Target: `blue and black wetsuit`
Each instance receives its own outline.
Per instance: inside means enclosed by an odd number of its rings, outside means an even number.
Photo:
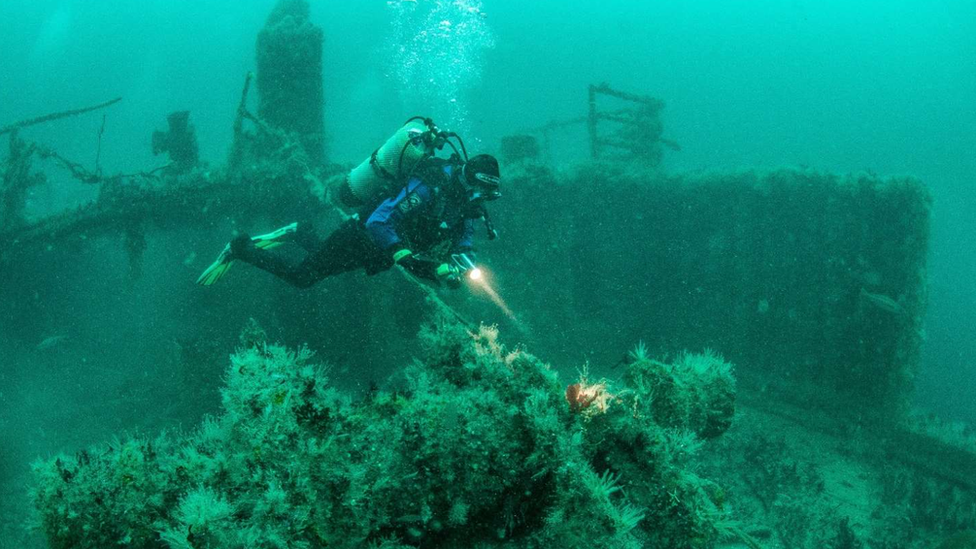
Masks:
[[[428,161],[429,165],[422,176],[411,178],[396,196],[385,199],[365,217],[365,228],[371,239],[387,256],[391,256],[399,249],[408,248],[420,253],[430,252],[448,242],[450,248],[444,251],[452,254],[471,251],[474,228],[474,220],[469,214],[468,202],[463,185],[455,179],[454,165],[438,159]],[[475,218],[481,214],[474,213]]]
[[[388,269],[394,265],[393,255],[400,249],[409,249],[418,254],[444,255],[471,251],[475,217],[480,217],[480,212],[470,208],[464,185],[460,181],[454,165],[442,159],[431,159],[396,194],[362,210],[358,219],[349,219],[323,241],[313,238],[299,226],[299,236],[295,242],[309,253],[299,264],[292,264],[276,253],[249,246],[234,252],[235,257],[267,271],[297,287],[306,288],[329,276],[361,268],[371,275]]]

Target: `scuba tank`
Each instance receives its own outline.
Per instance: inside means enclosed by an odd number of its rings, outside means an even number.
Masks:
[[[463,143],[455,133],[441,131],[430,118],[416,116],[411,118],[380,147],[361,163],[347,174],[339,184],[338,195],[342,204],[348,207],[358,207],[375,200],[379,195],[389,194],[398,187],[403,185],[418,165],[448,144],[458,153],[457,147],[448,139],[457,138],[466,161],[467,156]]]
[[[468,162],[468,155],[463,140],[456,132],[440,130],[430,118],[416,116],[407,120],[402,127],[366,159],[335,183],[330,183],[330,194],[337,195],[342,205],[351,208],[356,208],[375,201],[383,196],[387,196],[402,187],[422,162],[432,157],[447,144],[454,151],[450,159],[456,163]],[[481,212],[490,241],[498,237],[486,209],[482,205]]]

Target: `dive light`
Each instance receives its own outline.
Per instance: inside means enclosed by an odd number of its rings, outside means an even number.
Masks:
[[[477,267],[469,256],[464,253],[451,255],[452,266],[458,277],[461,277],[467,275],[471,280],[476,281],[480,280],[482,277],[482,273],[481,269]]]

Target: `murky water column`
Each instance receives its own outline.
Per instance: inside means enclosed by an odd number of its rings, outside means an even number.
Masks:
[[[420,114],[433,116],[440,126],[462,132],[468,129],[469,117],[464,92],[480,84],[486,52],[494,46],[494,38],[481,0],[430,1],[390,0],[388,4],[391,16],[391,31],[386,46],[390,65],[389,74],[400,86],[400,95],[406,109]]]

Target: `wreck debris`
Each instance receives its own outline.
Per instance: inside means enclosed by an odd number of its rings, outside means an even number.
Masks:
[[[293,351],[264,342],[265,333],[252,322],[240,339],[245,345],[230,359],[219,417],[206,419],[192,435],[166,433],[152,439],[130,437],[71,456],[61,455],[35,464],[29,495],[39,517],[39,528],[51,548],[92,548],[124,544],[134,548],[155,548],[163,541],[174,547],[238,546],[241,531],[256,545],[285,541],[294,546],[353,548],[395,536],[414,540],[431,549],[472,545],[471,541],[486,540],[485,546],[626,548],[644,546],[702,549],[715,545],[726,517],[721,493],[697,488],[712,484],[695,473],[690,451],[677,443],[694,443],[691,432],[660,427],[648,416],[634,416],[625,406],[615,406],[588,421],[573,414],[563,404],[558,375],[544,362],[524,351],[507,352],[494,329],[481,326],[478,340],[450,318],[437,318],[419,334],[425,357],[405,368],[406,387],[396,393],[378,389],[356,404],[333,385],[306,347]],[[250,503],[269,512],[233,513]],[[383,547],[407,549],[416,545],[393,541]],[[365,498],[361,486],[373,487]]]
[[[252,118],[247,109],[247,101],[251,83],[253,77],[253,73],[249,72],[245,75],[245,79],[240,100],[233,125],[233,141],[231,151],[227,162],[229,173],[237,173],[245,154],[246,136],[243,125],[245,118]]]
[[[308,22],[309,6],[306,0],[280,0],[257,40],[258,84],[260,95],[259,115],[249,112],[246,105],[253,75],[247,74],[234,124],[234,144],[225,170],[212,173],[198,168],[198,148],[187,111],[170,114],[168,131],[153,134],[154,153],[168,153],[173,163],[147,171],[103,176],[101,166],[101,140],[104,130],[104,117],[93,171],[48,147],[16,138],[17,129],[105,108],[121,100],[117,98],[95,106],[44,115],[0,128],[0,134],[12,133],[9,156],[0,168],[0,236],[20,244],[52,243],[75,235],[122,230],[136,275],[148,224],[162,225],[174,214],[194,224],[216,215],[237,216],[264,210],[270,201],[282,206],[304,202],[311,184],[328,175],[321,166],[323,135],[321,60],[322,30]],[[27,189],[45,180],[42,173],[31,174],[31,161],[35,154],[42,160],[52,160],[83,184],[101,184],[99,198],[95,202],[27,224],[22,218]],[[244,130],[245,118],[255,126],[254,133]],[[133,226],[140,229],[127,232]]]
[[[864,287],[860,289],[859,298],[864,304],[868,304],[874,308],[889,314],[900,316],[905,314],[905,310],[901,303],[886,294],[868,292]]]
[[[46,175],[41,172],[32,173],[34,155],[41,160],[51,160],[69,172],[73,178],[85,184],[116,183],[132,179],[159,179],[155,174],[167,166],[131,174],[118,174],[106,177],[102,175],[100,160],[101,156],[101,142],[105,129],[105,116],[98,134],[98,144],[94,171],[89,170],[79,163],[68,159],[50,147],[21,139],[18,135],[19,129],[82,114],[107,107],[121,101],[121,97],[94,106],[54,113],[22,121],[0,128],[0,135],[9,133],[9,153],[4,166],[0,166],[2,177],[0,187],[0,233],[19,241],[21,236],[36,234],[35,229],[45,226],[59,216],[27,226],[23,214],[29,189],[46,181]],[[76,211],[65,215],[70,218],[76,218]]]
[[[142,273],[144,253],[147,247],[145,230],[141,223],[137,223],[123,230],[123,240],[125,249],[128,256],[130,272],[130,278],[134,280],[140,278]]]
[[[614,338],[617,349],[643,338],[650,352],[659,355],[706,342],[734,363],[745,364],[773,391],[780,391],[885,422],[905,411],[919,361],[926,298],[925,273],[931,199],[925,186],[917,179],[854,174],[841,176],[806,170],[744,171],[711,175],[677,174],[668,176],[631,169],[625,162],[578,163],[576,174],[558,173],[554,176],[522,168],[509,178],[507,201],[539,205],[532,215],[510,214],[503,224],[535,239],[498,239],[491,252],[503,264],[561,282],[540,293],[537,288],[506,287],[506,300],[515,310],[534,310],[537,323],[558,324],[568,318],[594,318],[594,324],[580,323],[579,341]],[[870,271],[885,283],[866,287],[896,297],[905,314],[888,315],[857,297]],[[640,242],[640,254],[621,254],[605,242]],[[629,339],[605,328],[626,318]],[[585,351],[555,338],[552,343],[571,355]],[[627,223],[608,222],[608,212],[627,212]],[[613,355],[592,359],[610,365],[621,357]],[[604,275],[594,278],[590,265],[601,265]],[[823,380],[831,380],[830,390],[824,390]],[[756,307],[765,299],[769,307]]]
[[[114,99],[94,106],[48,114],[19,122],[0,128],[0,136],[20,129],[50,121],[75,116],[110,106],[122,100],[122,96]]]
[[[599,85],[590,85],[588,91],[589,113],[587,119],[587,127],[590,139],[591,155],[594,159],[601,158],[606,147],[612,147],[630,152],[634,157],[644,160],[655,166],[660,164],[663,155],[661,144],[665,145],[674,150],[681,150],[674,141],[663,139],[663,125],[660,119],[660,112],[664,106],[663,101],[649,97],[615,90],[605,83]],[[600,95],[611,97],[634,104],[634,106],[614,111],[600,112],[597,107],[597,100]],[[622,126],[609,136],[600,136],[599,129],[600,120],[616,123]]]
[[[307,197],[309,173],[314,168],[300,144],[284,131],[271,127],[242,108],[240,118],[251,120],[258,130],[254,136],[241,130],[238,163],[225,171],[212,172],[196,168],[180,174],[166,171],[169,164],[147,171],[104,176],[66,158],[50,148],[13,138],[0,189],[0,236],[10,242],[21,244],[53,243],[80,234],[114,232],[118,227],[141,226],[146,223],[163,225],[174,215],[186,220],[188,227],[219,215],[234,216],[265,212],[268,202],[285,206],[302,202]],[[42,173],[30,174],[32,155],[45,160],[50,159],[69,171],[74,178],[84,183],[101,185],[99,198],[89,204],[27,224],[23,223],[22,212],[27,188],[45,180]],[[139,235],[126,235],[126,246],[133,260],[132,273],[137,275],[143,237]]]
[[[98,134],[96,155],[95,164],[95,173],[101,176],[102,171],[100,161],[101,156],[102,140],[105,130],[107,119],[107,115],[103,115],[102,125],[101,126]]]
[[[625,156],[616,159],[636,159],[651,167],[659,166],[663,158],[663,147],[680,152],[681,146],[674,141],[663,137],[663,124],[660,117],[665,102],[654,98],[613,89],[606,82],[588,87],[588,113],[584,116],[552,121],[542,126],[526,130],[524,134],[541,134],[543,138],[543,148],[547,157],[551,157],[552,132],[582,124],[586,126],[592,160],[608,159],[607,148],[623,152]],[[606,96],[632,104],[620,109],[607,111],[598,109],[597,101],[599,96]],[[517,139],[508,143],[508,150],[519,156],[518,146],[531,146],[520,136],[511,136]],[[612,123],[611,131],[601,133],[601,122]],[[507,144],[503,142],[503,152]]]
[[[311,23],[309,17],[309,3],[305,0],[279,0],[258,36],[256,45],[257,83],[259,98],[258,116],[272,127],[296,134],[311,159],[319,164],[324,159],[324,134],[322,64],[323,30]]]
[[[166,153],[172,161],[171,165],[165,171],[175,174],[181,174],[186,173],[193,169],[199,162],[199,151],[195,134],[195,128],[189,121],[189,111],[175,111],[167,117],[168,131],[154,131],[152,135],[152,150],[154,155]]]
[[[96,184],[101,183],[103,179],[98,172],[97,167],[95,172],[90,171],[80,164],[72,161],[61,155],[51,148],[41,145],[35,145],[35,151],[41,160],[52,160],[61,167],[70,172],[71,176],[75,179],[86,184]]]
[[[61,155],[51,148],[43,145],[35,144],[35,153],[43,160],[53,160],[60,166],[69,171],[74,179],[86,184],[96,184],[134,179],[159,179],[157,173],[167,168],[169,164],[158,167],[151,170],[126,174],[122,173],[109,176],[103,176],[100,167],[96,167],[95,171],[90,171],[79,163],[70,160]]]
[[[290,181],[286,184],[297,181],[304,185],[302,191],[309,191],[322,202],[329,202],[325,196],[323,180],[332,174],[308,152],[299,134],[273,125],[249,110],[247,105],[253,74],[249,72],[246,76],[233,125],[233,142],[225,170],[228,183],[254,187],[253,182],[248,182],[248,173],[261,180],[262,185],[280,185],[282,178]],[[253,125],[254,131],[248,131],[244,124],[245,119]]]
[[[19,227],[24,223],[23,214],[27,193],[30,188],[45,182],[46,178],[43,173],[32,173],[31,155],[36,151],[36,145],[18,138],[16,130],[11,133],[9,144],[9,154],[0,184],[0,232]]]

